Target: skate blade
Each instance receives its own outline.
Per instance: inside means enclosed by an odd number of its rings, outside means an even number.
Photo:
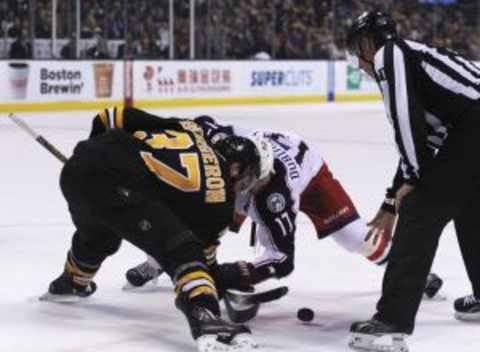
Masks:
[[[158,276],[147,282],[144,285],[140,286],[135,286],[131,284],[127,281],[123,287],[122,288],[123,291],[138,291],[145,290],[149,291],[153,290],[158,287],[159,276],[158,278]]]
[[[80,302],[86,299],[88,297],[83,297],[76,295],[58,295],[47,292],[39,297],[39,301],[51,302],[55,303],[68,304],[72,304]]]
[[[352,333],[349,340],[348,345],[349,348],[356,351],[369,352],[408,352],[409,350],[405,340],[405,334],[400,334],[400,333],[381,336],[357,333]],[[389,338],[392,341],[388,341]]]
[[[432,297],[430,297],[425,294],[423,294],[423,300],[425,301],[429,301],[433,302],[438,301],[445,301],[447,300],[447,296],[439,292]]]
[[[262,352],[258,348],[257,344],[250,334],[239,334],[232,340],[231,344],[225,344],[218,341],[216,335],[207,335],[199,337],[197,341],[198,352],[248,352],[253,351]]]
[[[472,313],[467,313],[455,312],[455,314],[454,315],[457,320],[468,322],[480,322],[480,312]]]

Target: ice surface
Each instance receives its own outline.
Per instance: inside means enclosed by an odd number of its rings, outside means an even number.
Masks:
[[[125,270],[145,259],[142,253],[125,242],[117,254],[106,261],[96,278],[100,290],[87,301],[77,305],[60,305],[37,301],[38,296],[45,292],[50,281],[61,272],[73,229],[66,206],[58,186],[58,180],[61,164],[2,114],[0,118],[0,264],[2,282],[0,286],[0,352],[70,352],[195,351],[195,346],[190,337],[185,319],[174,307],[170,284],[166,278],[161,279],[159,288],[136,292],[122,292]],[[381,286],[382,270],[343,250],[330,240],[317,241],[313,228],[304,216],[300,216],[297,230],[296,269],[290,277],[280,282],[271,282],[263,287],[288,284],[291,292],[280,301],[261,307],[259,316],[250,325],[264,351],[347,351],[348,327],[353,320],[369,318],[374,310]],[[153,112],[165,115],[190,116],[208,114],[243,125],[295,131],[320,147],[330,167],[353,198],[362,215],[368,219],[376,213],[396,164],[396,153],[388,124],[380,104],[365,103],[361,104],[342,104],[230,107],[158,110]],[[425,302],[421,308],[415,333],[408,341],[413,352],[444,351],[478,352],[480,348],[480,324],[466,324],[454,320],[452,304],[454,298],[471,292],[452,228],[448,227],[443,236],[433,269],[445,279],[444,290],[449,299],[444,302]],[[52,113],[24,113],[18,114],[68,155],[77,141],[87,136],[93,111]],[[220,253],[220,259],[250,258],[254,253],[248,246],[248,226],[244,226],[240,234],[225,236]],[[298,322],[296,312],[301,306],[315,310],[315,320],[309,324]]]

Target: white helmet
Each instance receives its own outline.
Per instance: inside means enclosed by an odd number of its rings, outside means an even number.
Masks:
[[[254,132],[246,137],[251,140],[255,145],[259,153],[260,161],[260,171],[258,179],[260,180],[266,177],[273,172],[274,168],[273,169],[274,161],[274,156],[272,146],[270,142],[264,137],[262,132]]]

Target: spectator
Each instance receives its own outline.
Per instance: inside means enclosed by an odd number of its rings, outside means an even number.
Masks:
[[[120,39],[124,38],[125,32],[125,20],[122,6],[119,2],[115,2],[113,6],[112,10],[106,14],[107,22],[107,35],[108,39]]]
[[[43,39],[50,38],[52,34],[51,31],[52,22],[52,17],[50,9],[45,6],[46,4],[42,2],[38,2],[38,8],[36,12],[35,25],[35,37]]]
[[[137,58],[148,59],[156,59],[161,58],[160,53],[159,47],[156,44],[151,34],[147,33],[143,33],[140,40],[140,44],[138,49]]]
[[[68,59],[66,60],[72,59],[76,59],[77,57],[77,44],[76,35],[72,34],[69,41],[62,48],[60,53],[60,57],[63,59]]]
[[[98,29],[97,23],[93,10],[91,10],[88,14],[81,30],[81,38],[89,39],[94,37],[96,29]]]
[[[92,47],[86,50],[86,57],[92,59],[108,59],[109,57],[107,42],[103,35],[102,31],[98,26],[95,30],[95,46]]]
[[[320,59],[329,58],[330,56],[329,43],[324,38],[322,33],[313,33],[310,38],[308,42],[308,57],[314,59]]]
[[[13,22],[9,27],[7,31],[7,33],[8,37],[13,38],[17,38],[19,37],[21,33],[22,23],[20,17],[15,17],[13,20]]]
[[[131,34],[127,33],[125,40],[125,42],[119,45],[117,49],[117,59],[133,59],[133,58],[138,56],[138,52],[137,48],[134,44]]]
[[[27,31],[25,29],[21,31],[20,31],[18,36],[16,40],[11,44],[10,48],[9,57],[12,59],[31,59],[32,57],[31,47],[30,43],[27,43],[25,39],[26,35],[27,35]]]
[[[307,52],[307,40],[306,29],[303,24],[297,21],[290,26],[289,31],[287,35],[287,40],[285,46],[286,51],[286,55],[288,59],[303,59],[308,57]]]

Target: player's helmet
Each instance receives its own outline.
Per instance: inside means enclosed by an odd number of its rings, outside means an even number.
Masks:
[[[274,160],[274,156],[272,146],[270,142],[265,138],[261,132],[255,132],[247,137],[254,143],[256,147],[259,152],[260,158],[260,168],[259,179],[262,179],[268,176],[273,170]]]
[[[254,142],[248,138],[232,135],[218,141],[213,146],[218,156],[230,164],[236,161],[239,165],[239,174],[232,180],[235,182],[242,182],[241,189],[245,191],[251,188],[259,178],[261,170],[260,161],[260,154]]]
[[[350,55],[358,57],[361,55],[360,40],[364,35],[369,35],[374,41],[376,48],[382,47],[386,41],[394,38],[397,36],[396,25],[394,21],[389,15],[379,11],[373,11],[369,12],[365,12],[355,19],[348,30],[347,37],[347,50]]]

